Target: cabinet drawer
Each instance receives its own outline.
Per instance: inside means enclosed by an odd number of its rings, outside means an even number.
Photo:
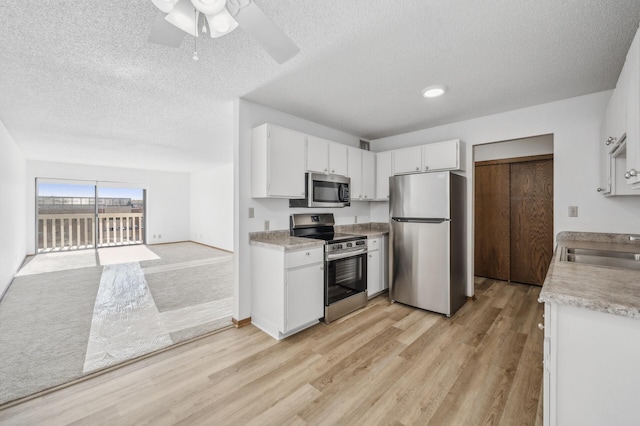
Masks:
[[[291,252],[287,253],[285,259],[285,269],[293,268],[309,264],[324,262],[323,255],[323,247],[313,248]]]
[[[368,238],[367,243],[368,251],[377,250],[380,248],[381,244],[381,240],[380,236],[375,238]]]

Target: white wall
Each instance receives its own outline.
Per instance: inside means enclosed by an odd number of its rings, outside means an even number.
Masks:
[[[467,144],[467,171],[472,171],[473,160],[473,146],[481,144],[547,134],[553,134],[554,153],[554,235],[561,231],[580,231],[626,233],[640,233],[640,197],[605,198],[596,192],[599,182],[600,127],[606,104],[612,92],[608,91],[527,108],[371,141],[372,150],[381,151],[458,138]],[[468,270],[473,271],[473,210],[468,210]],[[371,220],[386,220],[385,207],[388,203],[372,206]],[[467,172],[468,198],[469,205],[473,206],[473,173]],[[579,216],[574,218],[567,217],[568,206],[579,206]],[[468,294],[473,294],[473,276],[469,273]]]
[[[543,135],[532,137],[508,141],[476,145],[474,148],[474,161],[477,162],[481,161],[502,159],[532,156],[548,154],[553,154],[553,135]]]
[[[264,230],[264,221],[269,220],[271,230],[289,229],[289,217],[290,213],[316,211],[334,213],[337,224],[354,223],[356,216],[361,223],[369,222],[370,210],[368,202],[352,202],[352,206],[346,208],[328,209],[290,209],[286,199],[252,199],[250,194],[251,172],[251,128],[266,123],[270,123],[351,146],[359,146],[359,138],[264,106],[240,99],[235,102],[235,128],[237,133],[234,137],[234,175],[235,208],[237,220],[234,226],[235,269],[234,318],[241,320],[251,315],[250,272],[249,233]],[[253,206],[255,215],[253,219],[248,218],[248,208]]]
[[[179,173],[106,167],[39,161],[27,161],[26,170],[26,228],[26,240],[28,253],[35,253],[35,226],[30,224],[35,224],[35,177],[45,178],[76,179],[139,183],[147,188],[146,234],[148,244],[173,242],[189,240],[189,204],[189,174]],[[162,235],[154,239],[152,235]]]
[[[190,230],[191,240],[200,243],[230,251],[233,251],[233,231],[234,215],[233,204],[234,200],[233,163],[209,170],[199,172],[195,172],[190,175]]]
[[[25,173],[26,161],[13,139],[2,122],[0,122],[0,199],[2,203],[0,207],[0,254],[0,298],[4,293],[14,276],[26,256],[26,243],[24,239],[25,219]]]

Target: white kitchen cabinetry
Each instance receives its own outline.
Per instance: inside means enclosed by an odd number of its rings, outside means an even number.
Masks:
[[[465,146],[459,139],[441,142],[414,147],[401,149],[392,151],[392,171],[394,175],[445,170],[462,170],[464,167],[464,154]]]
[[[251,186],[251,193],[253,198],[304,198],[305,192],[304,174],[305,170],[305,134],[270,124],[264,124],[252,129]]]
[[[335,174],[339,175],[346,176],[348,171],[348,153],[347,146],[333,142],[329,144],[329,169],[331,174]]]
[[[317,323],[324,315],[324,254],[322,246],[290,252],[259,246],[251,246],[252,324],[279,340]]]
[[[309,135],[308,134],[307,139],[306,166],[306,170],[312,172],[332,174],[336,174],[346,176],[347,172],[347,146],[332,142],[328,140]]]
[[[351,201],[368,201],[373,200],[375,193],[375,153],[357,148],[353,147],[348,147],[348,171],[347,176],[351,178],[350,191]]]
[[[459,140],[450,140],[452,141],[447,141],[424,145],[422,148],[422,163],[423,171],[448,170],[454,170],[461,169],[461,144]]]
[[[630,49],[620,78],[624,80],[624,93],[626,93],[626,112],[625,116],[626,126],[626,143],[627,147],[626,166],[626,171],[627,183],[633,185],[633,189],[640,189],[640,31],[638,31],[635,36]],[[615,91],[619,91],[617,87]]]
[[[386,201],[389,199],[389,177],[392,176],[392,151],[382,152],[376,153],[376,173],[375,196],[375,200]]]
[[[367,282],[368,297],[371,298],[388,288],[388,283],[387,270],[388,266],[387,257],[388,250],[386,244],[387,239],[384,237],[377,237],[373,238],[369,238],[367,242],[368,247]]]
[[[422,146],[417,146],[415,147],[405,148],[391,151],[392,153],[392,171],[394,175],[410,173],[417,173],[422,171]]]
[[[545,303],[543,360],[544,358],[544,425],[609,425],[637,424],[638,393],[637,389],[640,366],[638,359],[640,352],[640,320],[556,303]]]

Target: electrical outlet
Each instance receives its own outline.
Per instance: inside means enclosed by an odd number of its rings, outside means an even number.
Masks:
[[[156,239],[156,235],[154,234],[152,238],[155,239]]]
[[[268,231],[270,226],[270,222],[269,220],[265,220],[264,223],[264,230],[267,231]]]
[[[568,209],[568,216],[571,217],[578,217],[578,207],[576,206],[569,206]]]
[[[158,239],[161,239],[162,238],[161,234],[158,234]]]
[[[249,207],[248,212],[248,218],[254,218],[254,209],[253,207]]]
[[[357,224],[358,222],[358,217],[356,216],[354,216],[354,224]]]

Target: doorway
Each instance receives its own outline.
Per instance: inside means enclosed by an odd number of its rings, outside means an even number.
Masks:
[[[90,181],[67,181],[37,178],[36,183],[36,243],[37,253],[42,253],[139,244],[144,244],[145,240],[144,226],[145,220],[146,190],[134,184]]]
[[[475,162],[475,238],[474,267],[476,276],[536,285],[542,285],[553,254],[553,154],[538,155],[495,159]]]

